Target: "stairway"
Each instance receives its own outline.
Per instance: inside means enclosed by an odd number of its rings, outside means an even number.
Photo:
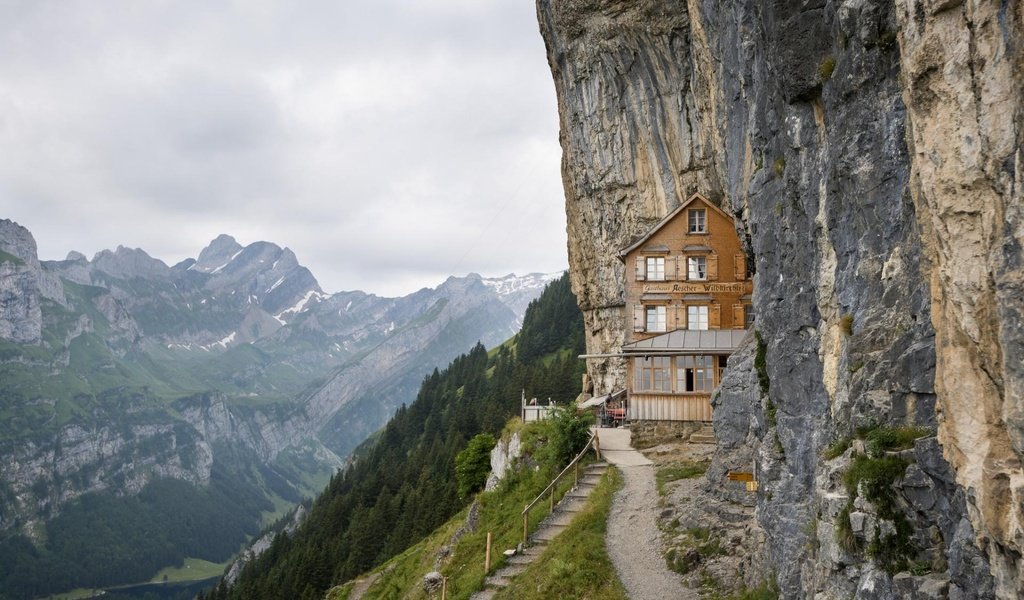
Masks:
[[[586,467],[580,477],[577,487],[569,491],[555,507],[553,512],[542,521],[538,529],[529,537],[529,546],[522,551],[506,559],[505,565],[486,578],[484,589],[472,595],[470,600],[489,600],[511,583],[512,579],[526,570],[528,566],[546,550],[547,544],[558,536],[569,524],[575,515],[584,509],[589,496],[607,470],[608,464],[604,462],[597,462]]]
[[[688,441],[695,444],[715,444],[716,442],[713,426],[706,425],[689,436]]]

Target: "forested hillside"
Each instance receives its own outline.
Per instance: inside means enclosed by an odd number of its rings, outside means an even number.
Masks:
[[[521,333],[490,356],[481,344],[455,360],[443,371],[434,371],[423,382],[415,402],[399,409],[378,436],[361,448],[354,466],[335,476],[313,506],[305,523],[291,536],[279,534],[267,552],[248,564],[232,587],[223,582],[206,599],[319,599],[330,586],[351,579],[419,540],[463,508],[468,500],[459,496],[455,468],[456,456],[478,433],[498,433],[510,417],[518,413],[521,393],[568,403],[578,393],[583,367],[576,355],[583,351],[582,319],[566,275],[548,286],[540,298],[529,305]]]

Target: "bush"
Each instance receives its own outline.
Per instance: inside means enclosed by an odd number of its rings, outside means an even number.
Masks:
[[[495,438],[490,433],[481,433],[472,438],[466,448],[456,455],[456,475],[459,496],[464,498],[478,491],[484,487],[490,470],[490,453],[496,444]]]
[[[822,82],[828,81],[832,77],[836,62],[834,56],[828,56],[819,64],[819,77]]]
[[[550,412],[549,422],[551,427],[550,442],[551,456],[558,467],[566,465],[578,454],[584,449],[591,435],[590,428],[595,420],[590,412],[578,413],[573,407],[565,406],[559,406]]]

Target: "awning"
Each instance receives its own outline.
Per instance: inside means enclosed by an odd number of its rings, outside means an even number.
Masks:
[[[736,350],[750,333],[750,330],[740,329],[715,329],[711,330],[677,330],[622,346],[622,351],[627,354],[730,354]]]
[[[683,252],[711,252],[712,248],[705,245],[688,245],[683,247]]]
[[[670,248],[666,245],[658,244],[660,245],[650,245],[644,246],[641,250],[642,253],[666,253],[670,252]]]
[[[683,301],[693,302],[698,301],[705,301],[709,302],[713,300],[712,296],[708,294],[684,294],[682,298]]]
[[[580,409],[590,408],[600,406],[606,403],[607,401],[616,399],[625,393],[625,390],[619,390],[610,394],[592,398],[578,405],[579,410]]]
[[[662,293],[648,293],[642,295],[641,300],[644,301],[666,301],[671,300],[671,295]]]

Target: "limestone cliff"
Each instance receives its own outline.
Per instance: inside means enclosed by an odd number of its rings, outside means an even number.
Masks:
[[[1014,597],[1023,592],[1017,559],[1022,541],[1020,489],[1022,335],[1021,244],[1021,5],[810,0],[803,2],[644,2],[538,0],[538,15],[559,100],[572,281],[586,316],[589,353],[613,352],[625,333],[621,297],[624,272],[615,254],[693,192],[700,191],[737,216],[738,231],[754,261],[756,327],[764,344],[744,349],[716,398],[716,432],[723,447],[710,474],[753,460],[759,481],[758,520],[767,533],[769,558],[785,597],[872,598],[934,593],[954,597]],[[905,462],[884,488],[896,507],[891,511],[842,484],[858,457],[826,451],[869,430],[911,426],[939,433],[876,459]],[[621,366],[591,360],[590,374],[602,392],[622,383]],[[877,543],[906,541],[904,558],[883,555]]]

